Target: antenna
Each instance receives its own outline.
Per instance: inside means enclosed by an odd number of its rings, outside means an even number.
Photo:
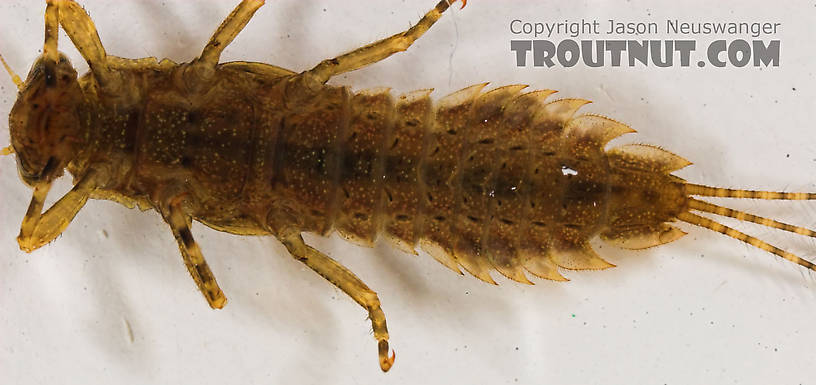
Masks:
[[[10,76],[12,81],[14,82],[18,89],[18,90],[22,90],[23,84],[20,77],[12,70],[5,60],[1,54],[0,57],[0,61]],[[0,149],[0,156],[9,155],[15,153],[14,147],[10,145],[10,146]]]
[[[0,55],[0,61],[10,76],[12,80],[15,84],[17,86],[18,90],[22,90],[23,84],[22,80],[21,79],[10,67],[5,60],[1,54]]]

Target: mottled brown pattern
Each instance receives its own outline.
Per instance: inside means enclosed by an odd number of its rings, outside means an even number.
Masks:
[[[302,232],[329,233],[334,230],[358,244],[371,245],[381,235],[408,253],[419,247],[457,273],[462,268],[483,281],[493,283],[493,269],[518,282],[529,283],[527,272],[545,279],[565,281],[558,269],[602,269],[614,266],[597,255],[588,242],[595,237],[621,247],[637,250],[670,242],[686,234],[669,224],[678,220],[716,231],[813,270],[814,264],[782,249],[701,216],[695,212],[731,217],[812,237],[816,232],[705,202],[691,196],[789,200],[816,199],[816,194],[732,190],[691,184],[671,174],[690,162],[659,148],[646,145],[607,146],[613,138],[635,131],[623,124],[598,115],[575,115],[585,100],[571,99],[548,101],[550,90],[521,93],[525,86],[511,85],[484,92],[486,83],[468,87],[432,103],[427,89],[393,97],[387,89],[359,91],[325,85],[333,76],[364,67],[410,47],[451,6],[443,0],[407,30],[319,64],[301,74],[261,63],[219,63],[221,52],[246,25],[263,0],[243,0],[216,31],[199,57],[181,64],[149,58],[134,60],[107,56],[90,17],[72,0],[47,0],[43,53],[24,82],[12,76],[20,91],[9,118],[12,146],[3,153],[17,153],[19,175],[34,191],[18,237],[19,246],[30,253],[60,235],[88,199],[106,199],[159,212],[170,227],[188,271],[211,308],[222,308],[227,302],[190,230],[193,220],[238,235],[275,235],[295,258],[345,292],[367,311],[377,343],[380,368],[386,372],[395,361],[389,354],[389,334],[377,294],[344,266],[303,242]],[[81,78],[56,48],[60,25],[92,69]],[[53,181],[66,170],[75,177],[74,187],[45,212],[43,207]]]
[[[629,145],[605,151],[606,142],[632,129],[604,117],[574,114],[587,101],[572,99],[549,101],[550,90],[521,93],[524,86],[507,86],[485,92],[483,83],[466,88],[432,103],[427,89],[393,97],[387,89],[352,92],[344,87],[321,86],[295,89],[302,95],[285,95],[302,77],[284,71],[248,63],[227,64],[217,68],[206,91],[171,86],[186,67],[153,62],[149,68],[123,68],[118,75],[130,83],[144,85],[125,97],[107,98],[94,95],[95,82],[87,75],[79,83],[88,97],[81,108],[95,111],[84,123],[96,138],[69,167],[77,173],[100,160],[124,178],[94,191],[97,198],[143,202],[160,210],[169,198],[185,195],[184,205],[193,218],[215,228],[239,234],[273,234],[280,225],[326,234],[333,230],[358,243],[369,246],[382,234],[400,248],[412,253],[418,245],[456,272],[461,267],[486,282],[493,282],[492,269],[518,282],[529,282],[523,270],[548,279],[563,280],[556,268],[597,269],[613,266],[594,254],[587,241],[597,235],[619,245],[653,245],[641,239],[669,233],[673,239],[683,234],[665,224],[687,206],[682,180],[668,174],[689,162],[655,147]]]
[[[427,188],[419,182],[419,168],[424,154],[426,131],[432,117],[432,103],[429,97],[430,90],[419,90],[400,96],[396,105],[396,115],[390,137],[386,141],[386,154],[383,173],[385,202],[383,208],[383,231],[388,239],[403,251],[414,252],[414,246],[418,241],[422,223],[420,216]]]
[[[291,207],[304,230],[327,233],[331,227],[337,209],[333,206],[337,200],[338,178],[341,168],[345,131],[349,125],[350,97],[347,90],[340,88],[330,88],[321,92],[319,98],[312,99],[307,103],[291,111],[281,112],[282,120],[279,137],[274,150],[275,170],[272,188],[276,190],[279,199],[288,204],[297,203],[297,207]]]
[[[369,90],[358,93],[353,97],[350,113],[349,126],[345,131],[345,139],[341,147],[340,175],[337,180],[341,193],[336,195],[339,211],[334,224],[340,233],[350,240],[369,245],[376,239],[381,227],[385,199],[384,192],[385,185],[384,174],[386,160],[389,156],[386,141],[393,129],[394,115],[394,103],[388,91]]]

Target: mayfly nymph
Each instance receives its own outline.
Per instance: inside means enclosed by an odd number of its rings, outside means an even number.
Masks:
[[[576,113],[588,101],[577,99],[551,100],[552,90],[524,91],[525,85],[511,85],[485,91],[486,84],[473,85],[433,102],[427,89],[393,97],[386,88],[355,92],[326,84],[334,76],[361,68],[407,49],[434,24],[451,5],[443,0],[409,29],[298,73],[271,65],[249,62],[220,63],[220,55],[265,1],[243,0],[218,28],[198,58],[182,64],[153,58],[125,59],[107,54],[87,13],[72,0],[48,0],[46,5],[44,51],[23,81],[6,66],[20,92],[8,119],[12,145],[4,153],[16,155],[20,177],[34,192],[18,238],[20,248],[29,253],[57,238],[89,199],[107,199],[129,206],[156,210],[169,225],[192,278],[212,308],[224,307],[226,300],[190,231],[193,220],[235,235],[274,235],[293,256],[345,292],[367,310],[378,345],[379,366],[386,372],[393,364],[385,318],[377,295],[349,270],[303,241],[304,231],[324,235],[335,231],[356,244],[371,245],[381,236],[409,254],[420,248],[458,274],[463,270],[490,284],[493,270],[517,282],[530,283],[528,275],[564,282],[560,270],[604,269],[614,266],[593,251],[589,240],[597,238],[626,249],[642,249],[674,241],[685,234],[670,223],[681,221],[719,232],[814,271],[814,263],[707,218],[701,213],[719,215],[813,237],[810,230],[709,203],[699,197],[790,200],[813,200],[816,194],[734,190],[689,183],[672,174],[690,162],[659,147],[637,144],[606,146],[614,138],[634,131],[624,124],[602,116]],[[61,26],[91,68],[81,77],[56,46]],[[74,187],[43,213],[49,188],[67,170],[74,178]]]

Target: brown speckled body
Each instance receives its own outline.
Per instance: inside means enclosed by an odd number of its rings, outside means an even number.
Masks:
[[[513,279],[524,280],[517,268],[526,263],[533,272],[552,279],[555,265],[546,259],[550,249],[586,249],[585,241],[605,228],[611,199],[631,191],[632,173],[619,168],[612,174],[601,129],[623,134],[625,126],[601,117],[584,116],[573,124],[596,122],[599,126],[580,137],[577,130],[565,131],[576,110],[586,102],[578,100],[545,101],[549,90],[520,94],[522,86],[509,86],[483,93],[484,84],[469,87],[432,104],[428,91],[417,91],[393,98],[387,90],[352,92],[346,88],[325,86],[292,90],[298,76],[258,65],[226,64],[217,69],[212,88],[205,94],[173,85],[173,78],[184,67],[156,66],[156,70],[135,69],[122,74],[145,86],[128,91],[134,96],[121,100],[102,98],[96,104],[100,140],[92,157],[104,157],[126,177],[100,192],[149,202],[159,208],[168,195],[189,194],[188,207],[193,218],[218,229],[241,234],[270,233],[266,220],[282,211],[297,222],[299,230],[327,234],[332,228],[357,243],[370,245],[381,233],[407,251],[421,241],[429,253],[454,269],[458,263],[481,279],[490,280],[488,272],[493,266]],[[585,254],[569,260],[553,256],[560,266],[575,268],[605,267]],[[668,176],[651,176],[657,190],[671,184]],[[662,189],[650,192],[654,202],[665,200]],[[683,196],[679,183],[671,192]],[[669,219],[673,213],[665,212],[660,219]]]
[[[237,63],[220,65],[206,93],[173,84],[184,68],[166,62],[146,68],[124,69],[120,74],[138,87],[129,88],[127,97],[99,97],[94,102],[89,125],[99,131],[88,155],[90,163],[105,161],[123,178],[99,191],[97,196],[140,201],[159,208],[168,196],[189,195],[186,205],[193,218],[217,229],[240,234],[270,234],[266,219],[282,210],[304,231],[326,234],[333,228],[355,242],[370,245],[381,233],[407,251],[420,242],[435,257],[454,269],[458,263],[480,278],[490,281],[489,270],[495,267],[513,279],[524,280],[517,268],[526,264],[532,272],[548,278],[557,278],[547,250],[585,248],[584,242],[605,228],[611,199],[629,193],[631,176],[618,169],[612,174],[602,137],[565,135],[567,124],[584,101],[574,100],[546,101],[549,90],[520,94],[522,86],[507,86],[483,93],[483,85],[472,86],[433,103],[426,89],[394,97],[386,90],[351,92],[348,88],[324,86],[292,90],[298,77],[272,67]],[[553,256],[560,266],[579,268],[598,262],[585,254],[572,261]],[[624,126],[604,118],[584,116],[605,128],[625,131]],[[654,184],[669,183],[668,176],[652,177]],[[653,191],[653,201],[664,200],[663,191]],[[680,184],[673,192],[682,196]]]
[[[128,89],[129,97],[123,98],[100,97],[93,102],[95,119],[91,125],[98,130],[89,162],[94,163],[102,159],[122,176],[116,183],[98,191],[99,196],[138,201],[148,207],[160,208],[169,196],[188,195],[187,208],[193,217],[215,228],[240,234],[268,234],[261,222],[266,214],[258,214],[274,200],[274,153],[276,140],[283,118],[282,75],[288,72],[270,66],[259,74],[251,71],[262,69],[257,66],[234,63],[221,65],[212,80],[214,87],[204,92],[177,86],[176,81],[186,68],[167,62],[144,68],[127,69],[120,74],[138,87]]]
[[[668,223],[680,220],[727,235],[815,271],[811,262],[695,213],[726,216],[813,237],[816,232],[705,202],[692,196],[795,200],[816,199],[816,194],[732,190],[691,184],[671,174],[690,162],[658,147],[637,144],[609,146],[610,141],[633,130],[622,123],[597,115],[576,115],[587,101],[575,99],[550,100],[551,90],[521,92],[527,86],[511,85],[484,91],[486,84],[473,85],[432,102],[430,89],[394,96],[386,89],[356,91],[326,84],[332,76],[364,67],[408,48],[451,6],[443,0],[407,30],[297,73],[270,65],[244,62],[219,63],[220,55],[264,1],[243,0],[216,31],[198,58],[181,64],[153,59],[124,59],[106,55],[89,15],[72,0],[47,0],[44,51],[24,82],[9,71],[20,92],[9,119],[12,144],[5,152],[17,154],[20,177],[35,189],[17,241],[29,253],[58,237],[89,198],[106,199],[159,212],[171,228],[189,272],[212,308],[224,307],[226,300],[190,231],[193,220],[236,235],[275,235],[293,256],[345,292],[369,313],[381,369],[387,371],[393,363],[385,319],[377,294],[345,267],[303,242],[301,232],[327,234],[334,230],[353,242],[369,246],[381,236],[408,253],[420,247],[453,271],[464,270],[491,284],[493,269],[513,280],[529,284],[527,272],[546,279],[565,280],[558,269],[602,269],[614,266],[595,253],[589,243],[595,237],[624,248],[639,249],[670,242],[686,234]],[[78,78],[73,66],[56,50],[59,26],[69,35],[92,71]],[[75,186],[44,213],[44,203],[53,182],[66,169],[75,176]]]

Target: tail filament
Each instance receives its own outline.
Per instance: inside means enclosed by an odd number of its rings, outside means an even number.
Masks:
[[[692,212],[697,211],[754,223],[768,227],[816,238],[816,231],[767,218],[717,205],[704,201],[689,197],[688,210],[677,215],[677,219],[684,222],[718,232],[773,254],[811,270],[816,271],[816,264],[802,258],[785,250],[772,245],[764,241]],[[689,196],[700,196],[745,199],[780,200],[816,200],[816,193],[793,193],[728,189],[692,184],[686,184],[686,191]]]

